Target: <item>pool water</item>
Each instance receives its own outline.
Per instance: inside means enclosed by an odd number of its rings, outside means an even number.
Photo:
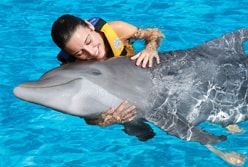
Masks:
[[[244,0],[200,0],[196,1],[192,0],[175,1],[167,0],[160,1],[154,0],[145,0],[141,2],[134,0],[117,0],[113,1],[99,0],[92,1],[86,0],[73,0],[69,1],[59,0],[55,1],[43,0],[1,0],[0,5],[0,80],[0,129],[0,167],[49,166],[76,167],[80,166],[127,167],[159,167],[164,166],[168,167],[181,166],[189,167],[196,166],[202,167],[217,166],[230,166],[198,143],[187,142],[168,135],[154,126],[153,127],[157,135],[152,139],[146,142],[139,141],[134,137],[128,136],[122,132],[123,127],[119,124],[105,128],[87,125],[82,119],[72,116],[63,114],[41,106],[25,102],[15,98],[12,92],[14,87],[23,82],[37,79],[45,72],[59,64],[55,57],[59,50],[53,43],[50,36],[51,25],[55,19],[66,12],[87,19],[98,15],[108,21],[115,20],[123,20],[142,28],[149,27],[159,28],[166,36],[159,50],[164,51],[190,48],[229,32],[248,26],[248,1]],[[221,149],[227,151],[236,151],[247,156],[248,144],[248,134],[231,135],[219,126],[211,126],[205,122],[201,127],[219,135],[223,134],[228,136],[228,140],[216,146]],[[248,122],[238,124],[244,129],[248,129]],[[136,48],[141,50],[142,42],[136,42]]]

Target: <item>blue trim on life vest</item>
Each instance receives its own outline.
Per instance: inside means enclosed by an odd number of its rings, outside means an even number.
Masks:
[[[76,58],[68,54],[62,50],[58,53],[57,58],[58,60],[63,63],[72,62],[73,62],[77,59]]]
[[[88,20],[93,26],[97,24],[96,23],[101,19],[98,17],[94,17]]]

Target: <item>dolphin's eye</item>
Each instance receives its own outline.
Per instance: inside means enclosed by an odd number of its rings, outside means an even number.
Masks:
[[[92,69],[92,74],[95,75],[101,75],[102,74],[100,70],[94,69],[93,71]]]
[[[83,71],[82,72],[83,75],[94,75],[95,76],[103,74],[102,73],[99,69],[93,68],[89,68],[87,69],[86,69]]]

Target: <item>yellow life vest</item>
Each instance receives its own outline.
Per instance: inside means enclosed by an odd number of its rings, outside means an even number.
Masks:
[[[135,55],[135,53],[132,44],[129,42],[127,42],[123,43],[119,38],[115,31],[113,30],[109,24],[102,19],[97,17],[87,20],[94,26],[96,31],[98,31],[103,32],[105,36],[113,54],[113,56],[131,56]]]

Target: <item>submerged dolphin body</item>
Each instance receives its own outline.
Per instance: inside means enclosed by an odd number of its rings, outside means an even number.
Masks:
[[[243,49],[243,43],[248,37],[248,29],[240,29],[238,31],[226,34],[219,38],[205,43],[192,49],[164,52],[166,53],[160,53],[161,63],[150,69],[142,69],[135,66],[135,64],[125,57],[117,58],[102,62],[80,63],[74,63],[60,66],[46,73],[37,81],[22,84],[14,89],[14,93],[18,98],[52,108],[61,112],[86,118],[96,118],[101,113],[108,110],[110,106],[117,107],[123,100],[127,100],[132,104],[136,106],[136,116],[135,120],[124,124],[125,130],[128,134],[135,135],[144,140],[152,136],[151,134],[144,137],[145,133],[152,134],[150,127],[144,123],[146,121],[151,122],[169,134],[174,135],[184,140],[200,142],[202,144],[212,144],[225,140],[226,136],[216,136],[198,128],[197,125],[205,121],[219,124],[225,127],[230,124],[234,124],[248,119],[248,88],[248,58]]]

